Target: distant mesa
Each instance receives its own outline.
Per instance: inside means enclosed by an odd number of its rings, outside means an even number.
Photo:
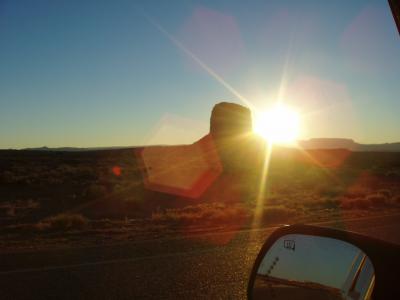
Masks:
[[[337,138],[315,138],[307,140],[299,141],[299,145],[303,148],[308,149],[339,149],[337,148],[351,150],[355,149],[357,144],[351,139]]]
[[[395,143],[373,144],[361,144],[357,143],[351,139],[337,138],[313,138],[313,139],[298,141],[299,145],[304,149],[346,149],[351,151],[370,152],[400,152],[400,143]]]
[[[120,146],[104,147],[86,147],[88,148],[82,147],[58,147],[52,148],[46,146],[35,148],[25,148],[20,150],[31,151],[49,151],[70,152],[90,151],[105,150],[111,150],[126,149],[130,149],[137,148],[139,147],[129,146],[124,146],[118,147]]]

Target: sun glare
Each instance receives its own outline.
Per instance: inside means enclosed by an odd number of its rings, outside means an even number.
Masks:
[[[289,107],[283,104],[279,104],[274,107],[270,110],[261,112],[256,112],[254,118],[253,128],[255,133],[261,136],[268,141],[277,144],[291,144],[295,142],[298,137],[299,131],[299,115],[296,111]]]

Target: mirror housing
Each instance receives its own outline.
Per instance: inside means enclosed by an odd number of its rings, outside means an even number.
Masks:
[[[253,293],[257,276],[260,272],[260,266],[264,263],[267,275],[272,275],[271,271],[275,265],[282,266],[282,260],[277,259],[278,256],[272,255],[276,249],[278,243],[283,250],[295,253],[293,248],[299,246],[298,240],[304,236],[315,241],[319,241],[330,240],[360,250],[361,256],[372,266],[368,267],[373,270],[374,276],[371,282],[372,299],[400,299],[400,290],[398,287],[398,276],[400,269],[400,246],[354,233],[328,228],[319,227],[308,225],[293,225],[282,227],[273,232],[266,241],[258,255],[253,267],[250,277],[247,291],[248,299],[254,299]],[[289,264],[290,260],[286,260],[286,270],[291,267],[296,267],[295,263]],[[275,280],[274,276],[267,276],[269,282],[266,284],[271,284],[270,279]],[[278,299],[274,293],[268,296],[271,299]],[[309,279],[305,278],[303,282],[312,283]],[[278,279],[280,285],[282,285],[282,280]],[[314,286],[321,287],[317,282]],[[293,242],[297,236],[297,241]],[[286,236],[292,237],[286,239]],[[325,246],[330,243],[324,243]],[[276,277],[282,277],[282,274]],[[342,298],[345,299],[353,299],[351,298]],[[312,250],[308,253],[312,254]]]

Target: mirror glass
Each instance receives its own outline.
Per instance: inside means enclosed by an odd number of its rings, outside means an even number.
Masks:
[[[375,280],[375,274],[373,266],[370,260],[363,251],[351,244],[340,240],[324,237],[296,234],[289,234],[281,237],[275,242],[265,255],[260,264],[255,278],[252,293],[254,299],[357,299],[370,299]]]

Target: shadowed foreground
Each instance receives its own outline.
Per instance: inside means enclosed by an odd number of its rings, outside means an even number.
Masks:
[[[220,241],[232,236],[231,232],[152,240],[121,245],[41,252],[26,252],[0,255],[0,288],[2,299],[23,299],[27,298],[44,299],[56,298],[61,299],[130,299],[134,298],[171,299],[181,298],[208,299],[245,299],[247,280],[254,260],[265,238],[273,231],[270,229],[236,232],[229,243],[220,245]],[[343,222],[325,223],[325,225],[345,228],[394,242],[400,243],[400,219],[398,214],[391,217],[380,217]]]

